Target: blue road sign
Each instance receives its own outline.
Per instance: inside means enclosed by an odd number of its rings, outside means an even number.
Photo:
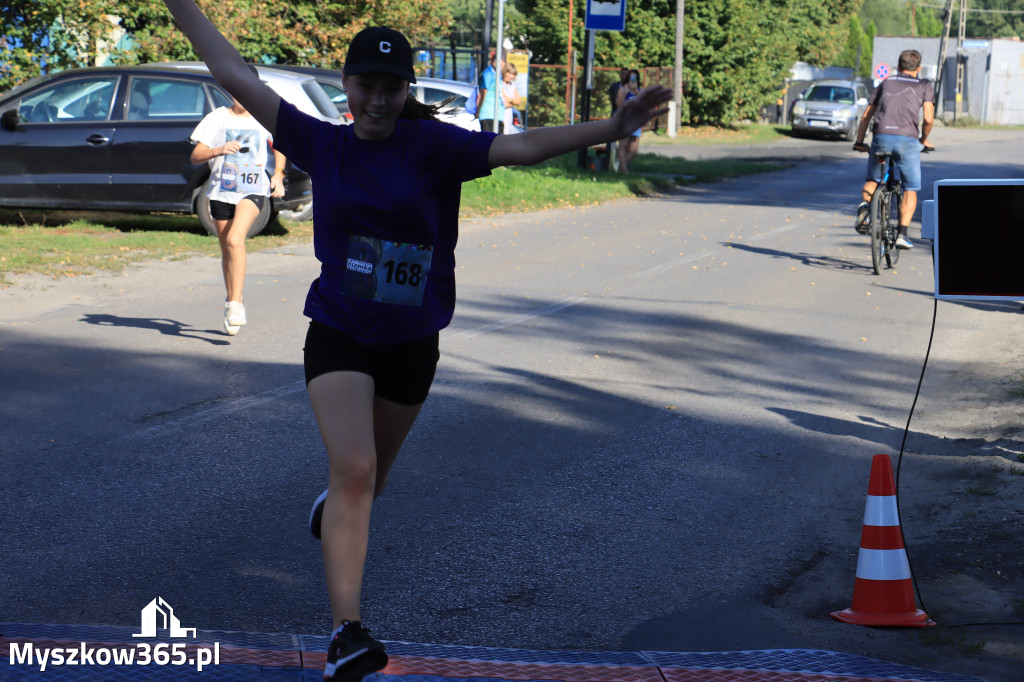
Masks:
[[[587,0],[585,29],[592,30],[624,31],[625,26],[626,0]]]
[[[886,79],[889,74],[889,67],[885,63],[881,63],[876,66],[874,74],[877,80],[882,80]]]

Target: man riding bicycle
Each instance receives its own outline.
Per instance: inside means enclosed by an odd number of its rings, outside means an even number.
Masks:
[[[860,122],[853,149],[862,152],[870,151],[867,178],[862,190],[862,203],[858,206],[856,228],[861,235],[868,233],[870,220],[870,200],[877,186],[882,180],[883,166],[876,161],[876,154],[891,153],[900,173],[904,191],[899,213],[899,235],[895,243],[897,248],[906,249],[914,248],[908,237],[908,229],[917,205],[917,193],[921,186],[920,155],[921,149],[931,150],[933,146],[926,141],[934,123],[934,88],[931,82],[920,80],[921,54],[915,50],[905,50],[899,56],[898,73],[881,82],[874,92]],[[870,148],[863,143],[871,117],[874,117],[873,136]],[[923,122],[919,133],[918,124],[920,110],[923,110]]]

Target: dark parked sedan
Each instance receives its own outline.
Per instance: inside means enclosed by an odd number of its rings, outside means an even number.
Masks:
[[[204,69],[185,69],[168,65],[149,65],[74,69],[38,78],[0,96],[0,207],[197,213],[207,230],[216,233],[205,202],[199,201],[210,170],[206,164],[194,165],[189,160],[192,147],[189,137],[203,116],[220,106],[231,106],[233,100]],[[260,231],[273,212],[295,209],[310,202],[311,184],[308,175],[288,164],[286,197],[269,202],[263,216],[250,234]],[[268,81],[297,77],[279,72],[268,76]]]

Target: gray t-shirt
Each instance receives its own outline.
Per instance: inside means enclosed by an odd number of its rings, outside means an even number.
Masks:
[[[925,101],[934,101],[934,88],[931,81],[924,81],[902,73],[898,73],[879,83],[868,104],[875,106],[872,133],[878,135],[900,135],[920,138],[918,125],[921,109]]]

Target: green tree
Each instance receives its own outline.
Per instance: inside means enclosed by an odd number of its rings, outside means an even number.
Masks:
[[[384,0],[291,0],[285,3],[262,0],[198,0],[198,4],[247,60],[340,68],[350,39],[360,30],[370,25],[387,25],[401,31],[414,43],[426,41],[439,34],[446,35],[450,19],[443,0],[404,0],[400,4]],[[116,1],[125,28],[137,43],[136,49],[123,55],[125,61],[156,61],[170,59],[195,59],[194,51],[176,28],[162,0],[137,0],[133,2]]]
[[[196,55],[172,19],[162,0],[9,0],[0,7],[3,29],[0,44],[5,53],[0,63],[0,89],[6,89],[41,73],[94,63],[102,41],[109,40],[114,26],[108,17],[113,17],[130,36],[130,47],[114,51],[111,58],[118,63],[196,59]],[[249,61],[303,64],[330,67],[340,67],[352,35],[368,25],[388,25],[404,32],[414,44],[448,33],[450,18],[444,0],[342,0],[292,0],[283,3],[264,0],[198,0],[198,4]]]
[[[1019,14],[1024,8],[1020,0],[972,0],[968,9],[967,19],[965,29],[968,37],[1007,38],[1024,38],[1024,14]],[[979,10],[997,10],[993,12],[984,12]],[[956,13],[953,21],[957,21]],[[953,32],[955,36],[955,23]]]
[[[704,0],[687,4],[684,41],[684,121],[727,123],[755,115],[763,104],[774,101],[781,83],[795,60],[828,65],[840,51],[846,37],[846,19],[856,11],[858,0]],[[595,60],[597,67],[671,67],[674,62],[675,21],[676,4],[674,0],[630,0],[625,32],[598,32],[595,47]],[[535,63],[565,64],[568,39],[568,8],[564,0],[520,0],[524,23],[518,32],[525,35]],[[584,3],[576,3],[572,42],[576,49],[583,50]],[[607,111],[607,81],[615,76],[606,74],[600,85],[595,81],[599,110]],[[564,81],[549,90],[564,94]]]
[[[685,51],[688,56],[684,68],[688,117],[694,123],[729,124],[743,118],[754,117],[762,105],[776,98],[780,84],[798,56],[795,42],[787,37],[788,8],[768,1],[730,0],[711,0],[688,5]]]
[[[908,35],[910,26],[910,10],[905,4],[905,0],[865,0],[858,12],[862,26],[867,30],[868,24],[873,22],[876,27],[876,35]]]
[[[844,41],[848,36],[847,19],[856,12],[860,0],[789,0],[787,4],[786,31],[787,37],[794,42],[797,59],[816,65],[825,66],[832,64],[843,49]]]
[[[915,21],[916,35],[920,36],[937,37],[942,35],[943,27],[940,10],[926,7],[916,7]]]
[[[448,30],[455,38],[455,45],[476,47],[480,46],[486,8],[486,0],[443,0],[451,17],[451,22]],[[516,33],[512,27],[522,26],[520,10],[509,0],[505,4],[504,12],[505,26],[504,37],[511,41],[516,49],[525,45],[525,36]],[[494,0],[493,12],[489,44],[493,47],[496,43],[498,30],[498,0]]]
[[[107,36],[114,26],[104,17],[110,0],[6,0],[0,7],[0,73],[0,91],[6,90],[32,77],[58,70],[94,63],[97,40]]]
[[[867,76],[871,74],[872,62],[872,45],[868,42],[868,37],[861,27],[859,19],[855,15],[851,15],[847,22],[847,38],[842,51],[834,61],[835,65],[854,68],[857,76]],[[859,57],[859,70],[857,70],[858,64]]]

